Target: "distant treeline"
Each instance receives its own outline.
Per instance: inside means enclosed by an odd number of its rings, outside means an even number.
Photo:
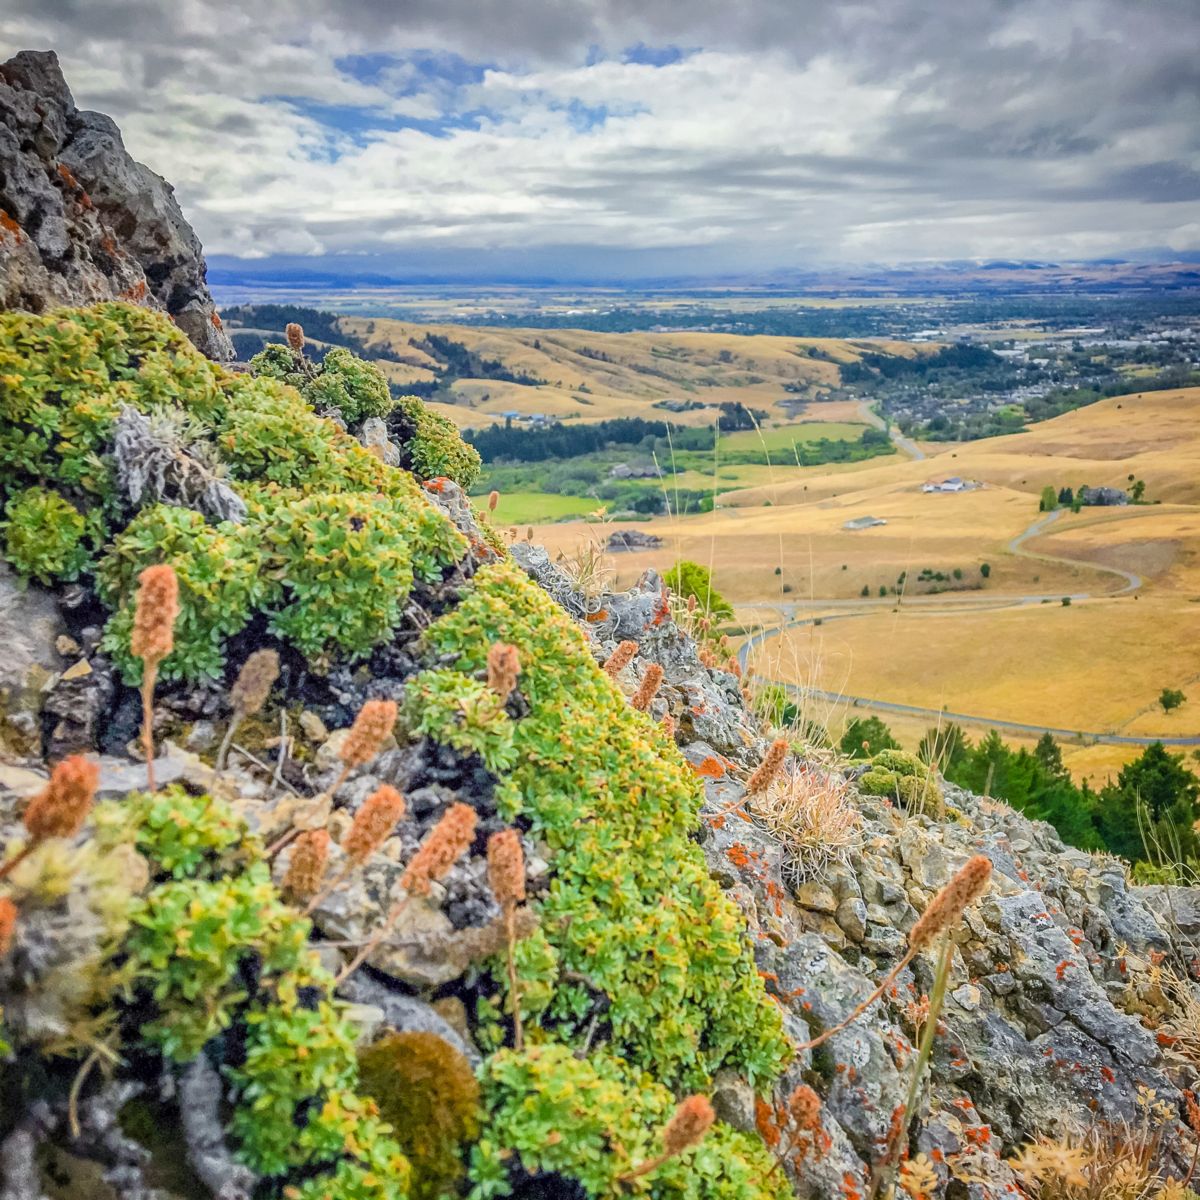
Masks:
[[[868,381],[880,375],[887,379],[906,377],[918,378],[948,370],[977,371],[1005,366],[1005,360],[987,348],[966,343],[956,343],[929,355],[921,354],[911,358],[866,352],[858,362],[841,364],[841,377],[844,384]]]
[[[615,418],[594,423],[554,424],[531,428],[521,428],[509,424],[476,430],[466,429],[463,436],[474,445],[484,463],[500,461],[521,462],[542,462],[552,459],[567,459],[601,451],[611,445],[622,446],[638,446],[645,438],[666,438],[668,431],[668,422],[638,418]],[[711,449],[715,435],[710,426],[699,432],[707,436],[707,449]]]

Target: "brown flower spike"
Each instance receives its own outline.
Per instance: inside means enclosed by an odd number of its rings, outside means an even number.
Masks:
[[[265,704],[272,688],[280,673],[279,657],[276,651],[269,649],[261,649],[251,654],[244,663],[230,691],[230,702],[233,711],[230,722],[216,758],[217,769],[223,769],[228,751],[238,728],[245,717],[259,712]]]
[[[524,857],[519,833],[512,828],[492,834],[487,843],[487,855],[489,882],[494,896],[501,907],[506,937],[506,955],[510,994],[514,1023],[514,1047],[519,1053],[523,1048],[523,1031],[521,1017],[519,983],[515,960],[516,929],[515,920],[517,906],[526,899],[526,877]]]
[[[371,761],[379,752],[384,742],[392,732],[397,719],[398,711],[396,703],[391,700],[368,700],[361,708],[342,746],[339,756],[347,768],[362,766]]]
[[[293,322],[286,325],[285,333],[289,346],[296,355],[303,354],[306,342],[304,331],[301,325]]]
[[[456,803],[447,810],[411,860],[400,881],[404,894],[392,907],[382,925],[338,975],[335,983],[341,984],[364,962],[394,927],[409,900],[414,896],[428,896],[433,881],[442,879],[470,846],[474,838],[477,814],[468,804]]]
[[[524,857],[519,833],[514,829],[505,829],[490,836],[487,846],[487,854],[489,883],[494,896],[502,908],[523,902],[526,898],[526,885]]]
[[[516,647],[506,643],[496,642],[489,648],[487,660],[487,681],[489,689],[495,693],[502,702],[506,701],[516,687],[521,668],[519,653]]]
[[[715,1121],[715,1113],[709,1100],[702,1095],[692,1095],[683,1100],[678,1106],[663,1131],[663,1153],[654,1158],[631,1169],[620,1177],[621,1181],[629,1181],[649,1173],[670,1159],[682,1153],[702,1140]]]
[[[131,654],[143,660],[143,677],[141,686],[142,712],[142,742],[146,759],[148,789],[155,791],[153,727],[153,697],[159,665],[173,650],[173,629],[179,613],[178,580],[173,567],[164,564],[149,567],[141,572],[135,600],[134,622],[130,644]]]
[[[664,674],[663,668],[655,663],[651,663],[647,667],[639,687],[631,701],[633,707],[639,711],[646,711],[657,694],[662,682]]]
[[[405,798],[394,788],[385,783],[371,794],[358,810],[350,827],[342,838],[341,847],[352,864],[359,865],[366,861],[384,842],[404,815],[406,808]]]
[[[0,959],[4,958],[11,950],[15,934],[18,912],[13,902],[8,897],[0,897]]]
[[[611,678],[615,678],[634,657],[638,649],[638,644],[631,640],[625,640],[620,643],[603,665],[604,672]]]
[[[296,839],[283,883],[283,891],[296,901],[307,901],[316,894],[324,877],[329,857],[330,835],[324,828],[304,832]]]
[[[432,883],[444,877],[469,847],[474,837],[477,815],[471,806],[457,802],[448,809],[414,855],[401,879],[401,886],[408,895],[429,896]]]
[[[99,765],[82,756],[76,755],[63,760],[54,767],[48,785],[29,801],[22,819],[31,838],[23,850],[0,867],[0,878],[5,877],[39,845],[48,839],[73,837],[82,826],[92,806],[100,775]]]
[[[779,774],[790,748],[788,741],[782,737],[774,741],[760,764],[747,781],[746,792],[752,795],[766,790]]]

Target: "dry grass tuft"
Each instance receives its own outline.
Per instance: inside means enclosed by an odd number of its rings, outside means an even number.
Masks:
[[[1109,1125],[1097,1123],[1085,1131],[1053,1138],[1043,1137],[1023,1147],[1008,1163],[1020,1178],[1031,1200],[1183,1200],[1191,1181],[1167,1176],[1163,1140],[1175,1122],[1174,1107],[1156,1099],[1152,1089],[1139,1089],[1138,1104],[1140,1115],[1134,1124]]]
[[[782,774],[763,792],[748,799],[749,812],[787,849],[788,857],[784,869],[793,885],[820,875],[832,863],[845,861],[860,842],[861,816],[854,803],[850,784],[838,774],[812,766],[804,766]]]

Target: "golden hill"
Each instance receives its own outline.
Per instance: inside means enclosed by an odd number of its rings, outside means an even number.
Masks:
[[[456,403],[432,405],[462,428],[497,422],[506,411],[591,421],[627,416],[673,420],[685,424],[710,424],[720,402],[740,402],[783,420],[804,401],[818,399],[840,383],[838,364],[859,360],[863,354],[884,352],[909,357],[929,348],[902,343],[704,333],[605,333],[571,330],[507,329],[445,325],[421,325],[386,319],[342,318],[339,324],[382,356],[378,364],[395,384],[433,381],[439,362],[417,346],[429,332],[449,338],[483,358],[500,361],[509,373],[527,375],[545,382],[537,386],[487,379],[459,379],[451,386]],[[673,401],[697,403],[705,407],[675,414],[660,405]]]

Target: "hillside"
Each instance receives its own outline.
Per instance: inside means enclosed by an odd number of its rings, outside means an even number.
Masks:
[[[464,428],[501,420],[506,411],[588,421],[622,416],[667,417],[682,424],[711,424],[718,404],[732,401],[783,418],[806,400],[816,399],[839,383],[838,363],[857,361],[865,350],[909,356],[917,352],[907,343],[681,333],[609,334],[570,330],[514,330],[446,325],[413,325],[385,319],[341,318],[340,325],[363,341],[393,383],[432,382],[440,364],[436,357],[410,343],[423,343],[431,333],[461,344],[478,357],[502,363],[507,372],[543,381],[535,385],[465,377],[452,382],[453,405],[436,400],[432,408]],[[678,403],[680,412],[664,406]]]

